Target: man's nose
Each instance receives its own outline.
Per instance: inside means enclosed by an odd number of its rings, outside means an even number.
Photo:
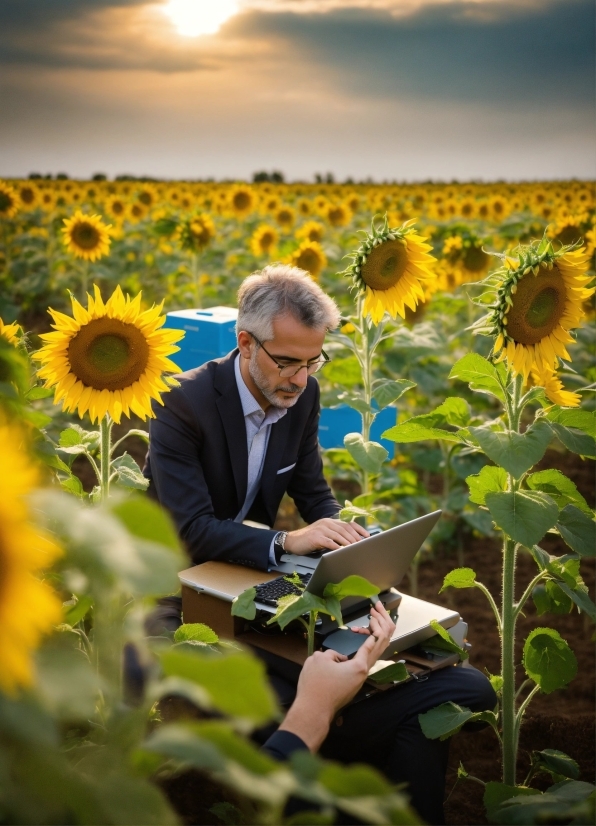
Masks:
[[[294,375],[291,380],[293,384],[302,387],[306,386],[308,378],[308,373],[306,365],[302,365]]]

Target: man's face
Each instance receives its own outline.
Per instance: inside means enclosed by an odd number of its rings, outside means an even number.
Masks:
[[[307,370],[303,367],[294,376],[287,378],[280,377],[279,368],[275,363],[300,366],[316,360],[321,356],[325,334],[325,330],[315,330],[304,326],[291,315],[285,315],[275,319],[273,323],[273,339],[263,342],[267,352],[252,339],[248,367],[249,375],[257,389],[268,403],[278,408],[291,408],[306,388],[308,377]]]

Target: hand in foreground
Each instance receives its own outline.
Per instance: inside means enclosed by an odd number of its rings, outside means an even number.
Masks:
[[[343,546],[349,545],[369,536],[369,532],[356,522],[343,522],[338,519],[328,518],[323,518],[303,528],[288,533],[285,543],[285,550],[294,554],[304,555],[316,550],[335,550]]]
[[[332,720],[337,711],[348,703],[363,685],[370,669],[386,649],[395,629],[395,625],[381,603],[377,603],[371,610],[369,629],[360,629],[358,633],[364,633],[369,636],[351,660],[335,651],[316,652],[305,661],[298,683],[297,696],[279,729],[295,733],[314,752],[318,749],[327,735]]]

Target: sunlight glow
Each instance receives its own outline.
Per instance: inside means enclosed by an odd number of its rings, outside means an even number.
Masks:
[[[237,0],[169,0],[164,10],[176,28],[179,35],[187,37],[196,37],[202,35],[216,34],[224,22],[239,11]]]

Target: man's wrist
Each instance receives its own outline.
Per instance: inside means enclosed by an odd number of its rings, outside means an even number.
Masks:
[[[324,708],[318,703],[303,704],[298,696],[292,705],[279,729],[290,732],[302,739],[312,753],[316,752],[327,737],[334,714],[334,710]]]

